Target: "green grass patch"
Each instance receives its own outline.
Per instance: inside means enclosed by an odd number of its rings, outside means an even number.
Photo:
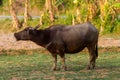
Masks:
[[[52,71],[50,70],[52,66],[53,60],[53,59],[50,54],[44,54],[43,55],[43,51],[37,50],[2,50],[1,53],[2,53],[0,56],[0,80],[13,80],[11,79],[18,80],[119,80],[120,78],[120,58],[119,51],[112,51],[107,50],[103,52],[99,52],[99,56],[96,63],[96,69],[94,70],[87,70],[85,69],[87,64],[88,64],[89,57],[87,52],[84,52],[84,51],[77,54],[67,54],[66,57],[66,62],[68,67],[68,71],[60,71],[62,70]],[[58,56],[58,68],[60,68],[61,62],[60,64],[60,59]],[[8,53],[13,53],[12,55]],[[44,52],[44,53],[48,53],[49,52]],[[27,54],[30,53],[32,54]],[[101,51],[101,48],[100,49]]]

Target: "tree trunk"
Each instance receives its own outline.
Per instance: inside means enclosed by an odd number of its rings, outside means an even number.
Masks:
[[[81,19],[80,10],[77,6],[76,13],[78,22],[81,23],[82,22]]]
[[[105,0],[100,0],[102,1],[99,1],[100,10],[100,14],[101,24],[100,32],[101,34],[104,30],[105,17],[106,14],[105,7],[107,3],[107,0],[103,1]]]
[[[16,14],[13,4],[13,0],[9,0],[10,10],[10,12],[13,18],[13,27],[17,29],[17,28],[21,28],[21,26]]]
[[[53,7],[54,11],[53,9],[54,12],[52,13],[59,15],[58,5],[57,7],[55,4],[57,0],[53,0],[52,4],[53,2]]]
[[[75,18],[72,14],[72,25],[75,25]]]
[[[30,16],[28,10],[28,6],[29,0],[26,0],[25,3],[25,7],[24,18],[24,22],[23,26],[27,26],[28,18],[29,20]]]
[[[48,11],[51,23],[52,22],[54,21],[54,12],[53,14],[54,11],[52,3],[52,0],[46,0],[46,4],[45,2],[46,7],[46,11]]]

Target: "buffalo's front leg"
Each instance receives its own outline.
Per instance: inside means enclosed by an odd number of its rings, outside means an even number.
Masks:
[[[65,54],[60,54],[62,64],[62,68],[63,70],[67,70],[67,68],[65,62]]]
[[[52,54],[53,58],[54,58],[54,62],[53,65],[52,70],[56,70],[57,68],[57,55],[56,54]]]

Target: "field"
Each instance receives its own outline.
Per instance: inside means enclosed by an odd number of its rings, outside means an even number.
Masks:
[[[14,36],[13,33],[23,29],[25,26],[24,26],[20,29],[13,27],[13,19],[11,18],[7,18],[7,16],[13,17],[12,16],[9,3],[10,0],[0,0],[0,54],[0,80],[120,80],[120,0],[90,0],[92,1],[86,0],[50,0],[52,6],[48,6],[45,4],[50,2],[47,0],[30,0],[30,2],[28,2],[28,12],[31,17],[40,16],[40,18],[33,18],[35,19],[30,18],[27,22],[26,26],[31,26],[33,27],[37,25],[38,24],[42,24],[40,28],[41,29],[47,28],[51,25],[59,24],[72,25],[82,23],[89,21],[98,29],[100,34],[99,37],[98,45],[99,49],[99,56],[96,62],[96,68],[93,70],[86,70],[86,67],[89,61],[89,58],[88,53],[86,49],[79,53],[70,55],[68,53],[66,56],[66,61],[68,69],[67,71],[63,71],[60,69],[61,65],[60,61],[60,57],[58,57],[58,70],[56,71],[51,71],[51,68],[53,63],[53,59],[52,57],[46,49],[44,49],[30,41],[16,41]],[[17,13],[16,16],[24,16],[25,0],[13,0],[13,4],[15,12]],[[54,16],[52,17],[56,20],[52,21],[50,18],[50,16],[53,11]],[[18,18],[21,24],[25,20],[22,18]],[[49,9],[51,7],[52,10]]]
[[[67,54],[66,56],[66,60],[68,69],[68,71],[63,71],[59,69],[60,67],[60,59],[58,56],[58,70],[56,71],[51,71],[52,63],[53,60],[50,54],[45,50],[37,50],[39,49],[33,50],[2,50],[0,53],[1,53],[0,58],[0,80],[120,80],[120,48],[118,47],[116,48],[109,48],[103,49],[105,48],[99,48],[99,56],[96,63],[96,68],[93,70],[87,70],[85,69],[87,64],[88,64],[89,57],[87,51],[85,50],[77,54],[73,54],[71,55]]]

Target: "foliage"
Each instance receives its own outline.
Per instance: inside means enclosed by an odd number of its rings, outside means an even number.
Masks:
[[[0,32],[5,33],[3,32],[7,33],[13,31],[12,29],[14,28],[11,28],[12,26],[11,20],[7,19],[4,20],[0,20],[0,24],[1,24],[0,28]]]
[[[47,11],[45,11],[45,0],[30,0],[30,13],[32,16],[37,15],[41,15],[39,14],[44,13],[42,23],[43,21],[43,23],[42,27],[45,28],[51,25],[58,24],[62,24],[69,25],[73,24],[73,20],[74,18],[74,23],[77,24],[82,23],[88,21],[92,22],[95,26],[99,29],[100,33],[104,34],[109,33],[120,33],[120,5],[119,1],[115,0],[98,0],[54,0],[56,1],[54,5],[55,6],[57,6],[58,10],[58,12],[55,12],[55,18],[54,22],[51,22],[49,18],[49,15]],[[0,14],[3,14],[3,12],[8,14],[7,8],[9,8],[8,5],[8,0],[3,0],[3,4],[4,5],[0,6]],[[28,21],[28,25],[30,25],[34,26],[38,24],[39,24],[39,19],[32,19]],[[1,27],[3,31],[6,28]],[[2,20],[0,20],[1,24],[2,26]],[[5,22],[3,22],[7,24],[8,22],[9,21]],[[12,24],[11,21],[8,23]],[[57,11],[56,9],[55,11]],[[5,25],[4,27],[6,27]]]
[[[45,0],[30,0],[30,4],[31,8],[36,7],[37,7],[41,10],[44,8]]]
[[[120,8],[120,3],[116,3],[116,4],[111,5],[114,7]]]

